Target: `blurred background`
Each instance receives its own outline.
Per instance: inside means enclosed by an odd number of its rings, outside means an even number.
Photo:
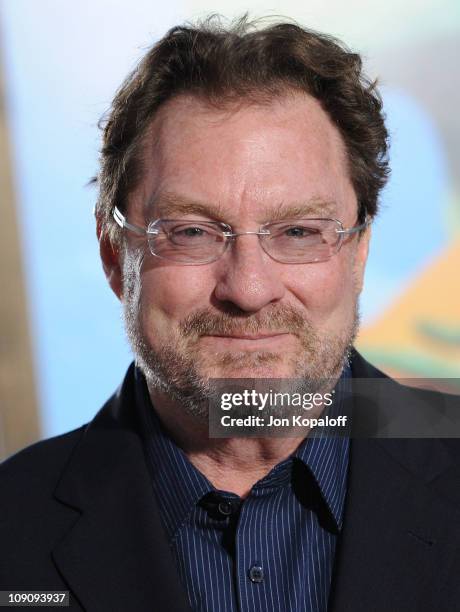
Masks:
[[[372,246],[361,307],[363,324],[357,347],[377,366],[396,377],[450,378],[454,387],[460,380],[460,91],[458,63],[460,36],[460,3],[456,0],[347,0],[285,0],[281,1],[171,0],[167,4],[143,0],[81,0],[77,3],[63,0],[0,0],[0,397],[0,459],[34,441],[72,429],[91,419],[120,382],[132,357],[123,333],[120,307],[106,283],[99,261],[92,210],[97,193],[86,184],[97,171],[99,140],[97,121],[107,108],[118,85],[148,47],[171,26],[215,12],[231,17],[250,11],[250,16],[285,15],[309,27],[336,35],[364,56],[367,74],[379,77],[392,139],[391,157],[392,177],[382,197],[381,213],[374,225]]]

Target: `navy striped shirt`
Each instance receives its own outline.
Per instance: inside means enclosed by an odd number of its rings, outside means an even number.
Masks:
[[[136,392],[147,459],[165,531],[192,609],[201,612],[311,612],[326,612],[331,581],[337,538],[341,529],[347,477],[349,442],[347,437],[308,437],[299,446],[295,453],[277,465],[263,478],[254,484],[249,494],[244,500],[234,493],[217,490],[201,472],[193,466],[184,453],[168,436],[152,406],[143,375],[136,369]]]

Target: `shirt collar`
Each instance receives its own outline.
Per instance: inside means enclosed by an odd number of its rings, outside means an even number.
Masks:
[[[334,518],[338,530],[342,529],[344,504],[345,500],[349,458],[349,437],[344,435],[329,435],[326,430],[325,435],[311,436],[307,437],[298,448],[294,455],[298,459],[309,469],[315,480],[328,507]],[[336,386],[335,400],[327,413],[332,419],[340,414],[347,394],[351,393],[351,371],[349,365],[346,365]]]

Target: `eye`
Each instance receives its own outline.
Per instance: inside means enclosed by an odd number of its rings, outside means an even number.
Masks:
[[[292,248],[293,246],[311,247],[322,243],[323,239],[322,229],[315,221],[307,220],[303,221],[301,220],[297,221],[293,221],[282,223],[271,227],[271,242],[275,241],[279,247]]]
[[[284,232],[285,232],[287,236],[302,238],[318,234],[320,232],[318,229],[306,226],[302,226],[298,225],[300,226],[295,226],[284,228]]]
[[[318,239],[321,235],[321,229],[309,223],[305,224],[305,223],[300,222],[298,223],[290,223],[282,224],[272,229],[274,237],[281,239],[286,239],[290,238],[303,240],[308,239]]]
[[[187,237],[197,237],[202,236],[206,233],[207,233],[205,229],[201,227],[195,226],[189,226],[191,227],[187,227],[180,229],[176,229],[178,228],[173,229],[173,233],[176,235],[181,235]]]
[[[210,224],[204,224],[193,222],[189,223],[172,223],[167,227],[166,232],[168,239],[175,244],[180,245],[199,245],[208,244],[223,239],[222,232],[215,228]]]
[[[211,228],[196,224],[190,225],[182,224],[170,227],[169,232],[172,236],[176,237],[185,238],[197,238],[205,236],[209,234]]]

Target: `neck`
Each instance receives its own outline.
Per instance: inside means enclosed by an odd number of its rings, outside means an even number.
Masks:
[[[273,467],[293,453],[305,437],[305,432],[292,435],[296,437],[270,438],[235,437],[231,438],[209,438],[208,422],[190,414],[165,394],[155,389],[149,389],[151,400],[162,423],[168,434],[185,453],[191,462],[217,489],[232,492],[242,497],[247,496],[254,484],[268,473]]]

